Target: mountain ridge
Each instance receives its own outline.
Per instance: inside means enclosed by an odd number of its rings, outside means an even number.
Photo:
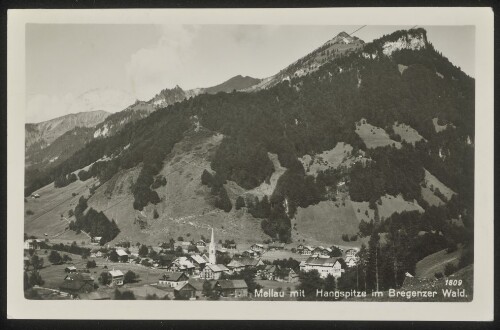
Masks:
[[[161,108],[114,135],[97,139],[46,174],[45,179],[78,170],[106,156],[108,160],[93,165],[86,175],[99,178],[102,183],[110,182],[120,170],[134,169],[137,177],[131,178],[131,191],[126,194],[131,216],[154,222],[154,211],[157,207],[162,226],[169,226],[168,219],[162,210],[169,210],[169,184],[154,188],[158,175],[165,175],[164,165],[172,150],[184,142],[187,131],[205,130],[224,137],[203,167],[214,177],[209,187],[185,192],[205,196],[209,208],[229,199],[231,206],[235,204],[235,192],[248,191],[266,182],[276,169],[268,154],[277,155],[280,166],[286,169],[279,177],[272,193],[264,198],[245,200],[245,212],[261,223],[261,230],[272,238],[287,241],[293,240],[295,235],[290,222],[298,208],[304,209],[334,195],[340,201],[343,195],[337,184],[344,183],[351,201],[377,205],[378,199],[383,203],[385,196],[399,196],[406,201],[416,201],[425,211],[429,209],[421,195],[421,185],[424,181],[424,167],[463,199],[462,205],[453,199],[441,207],[450,208],[450,215],[463,212],[462,206],[470,208],[470,197],[466,193],[470,178],[457,163],[458,159],[469,161],[473,146],[466,143],[466,136],[473,136],[473,127],[468,119],[474,116],[472,82],[429,45],[414,49],[403,43],[388,56],[383,52],[385,43],[399,40],[407,31],[381,38],[327,62],[305,75],[297,75],[268,88],[249,93],[245,92],[204,94]],[[356,133],[356,124],[365,117],[371,125],[386,131],[392,142],[399,139],[391,129],[396,122],[408,125],[425,138],[412,144],[401,142],[401,149],[391,146],[369,148]],[[320,154],[335,147],[340,142],[350,145],[348,166],[323,170],[314,177],[307,175],[298,159],[306,155]],[[200,181],[195,172],[182,174],[184,164],[190,164],[181,153],[176,156],[179,185]],[[431,118],[441,118],[453,124],[455,128],[436,132]],[[398,64],[408,66],[404,72],[400,72]],[[95,190],[103,197],[103,186]],[[356,164],[358,153],[364,161]],[[314,52],[309,58],[315,59],[318,52]],[[197,150],[198,145],[185,150]],[[447,154],[446,160],[438,155]],[[435,73],[442,72],[443,78]]]

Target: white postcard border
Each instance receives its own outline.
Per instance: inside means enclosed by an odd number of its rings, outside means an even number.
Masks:
[[[7,261],[7,318],[64,319],[242,319],[329,320],[493,320],[493,270],[494,266],[493,227],[493,130],[493,102],[494,96],[493,79],[493,11],[489,8],[318,8],[314,9],[153,9],[65,10],[8,10],[8,68],[7,155],[7,234],[8,238]],[[296,25],[474,25],[476,29],[475,69],[476,87],[475,175],[475,235],[474,300],[468,303],[386,302],[249,302],[241,301],[227,302],[193,301],[46,301],[26,300],[23,295],[23,212],[25,93],[25,23],[136,24],[249,24]]]

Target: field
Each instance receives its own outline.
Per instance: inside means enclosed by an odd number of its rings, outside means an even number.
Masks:
[[[395,123],[393,126],[394,133],[399,135],[402,139],[403,140],[409,143],[414,144],[419,141],[423,139],[423,137],[414,129],[408,125]]]
[[[365,144],[367,148],[374,148],[386,146],[390,145],[394,145],[398,148],[401,148],[401,143],[391,139],[384,129],[377,127],[367,123],[365,119],[362,119],[361,122],[356,123],[356,128],[355,132],[358,134]]]
[[[421,187],[421,193],[422,197],[429,205],[434,206],[439,206],[444,204],[444,202],[438,197],[437,197],[431,189],[427,187]]]
[[[317,176],[318,172],[326,170],[330,168],[336,168],[342,164],[350,165],[353,161],[353,157],[350,157],[353,147],[340,141],[333,149],[325,151],[319,154],[312,155],[305,155],[299,159],[303,166],[305,170],[307,175]]]
[[[90,269],[90,273],[94,278],[96,283],[101,272],[114,269],[117,270],[121,270],[124,274],[130,270],[139,275],[138,281],[134,283],[126,284],[122,288],[140,287],[146,284],[157,283],[160,275],[164,273],[164,270],[158,269],[153,269],[141,265],[128,263],[114,263],[101,258],[89,258],[88,260],[95,260],[98,267]],[[46,254],[44,250],[37,251],[37,254],[44,259],[44,267],[40,270],[40,274],[45,282],[43,287],[54,289],[58,289],[64,278],[67,275],[64,270],[68,266],[73,265],[78,269],[85,269],[86,267],[87,260],[82,260],[81,256],[63,252],[58,252],[62,255],[66,254],[72,258],[72,261],[65,264],[53,265],[48,261],[48,254],[51,250],[47,250]]]
[[[296,216],[292,221],[292,237],[295,242],[299,241],[307,245],[319,245],[330,246],[334,244],[339,245],[358,246],[360,242],[344,242],[341,237],[344,234],[355,235],[358,231],[358,226],[360,221],[356,215],[354,207],[349,199],[344,202],[340,201],[335,202],[331,201],[323,201],[315,205],[308,206],[307,208],[298,208]]]
[[[430,171],[425,170],[425,177],[424,179],[426,187],[431,188],[434,190],[437,189],[444,195],[447,200],[451,199],[452,196],[456,194],[456,193],[445,185],[437,178],[429,172]]]
[[[386,195],[381,197],[382,204],[378,206],[379,214],[380,218],[384,218],[386,219],[395,213],[400,213],[404,211],[418,211],[422,213],[424,212],[423,208],[419,206],[416,201],[411,202],[405,201],[401,195],[395,196]]]
[[[266,251],[268,252],[263,253],[262,258],[262,260],[267,260],[271,261],[279,259],[287,259],[292,258],[300,262],[301,261],[305,260],[309,257],[308,256],[304,256],[297,253],[293,253],[292,251],[283,249],[285,250]]]
[[[416,265],[416,271],[415,276],[422,278],[434,278],[434,274],[440,272],[444,274],[444,269],[447,263],[452,263],[457,266],[462,251],[463,250],[459,249],[451,253],[447,253],[446,250],[442,250],[428,256],[419,261]]]
[[[75,207],[79,198],[83,195],[87,196],[89,192],[89,188],[97,182],[95,179],[90,179],[84,182],[78,180],[65,187],[55,189],[52,183],[36,191],[41,197],[34,199],[27,196],[25,204],[25,231],[27,234],[42,237],[46,234],[48,238],[63,238],[69,234],[68,239],[89,239],[84,235],[75,235],[70,233],[66,233],[65,229],[68,225],[68,221],[61,217],[61,213],[67,218],[67,212]],[[32,212],[34,214],[27,214]]]

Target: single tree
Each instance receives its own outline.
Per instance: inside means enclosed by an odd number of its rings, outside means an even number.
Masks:
[[[62,262],[62,258],[60,254],[56,251],[52,250],[48,257],[49,262],[51,262],[53,264],[60,264]]]

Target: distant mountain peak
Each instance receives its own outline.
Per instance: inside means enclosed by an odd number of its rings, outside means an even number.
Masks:
[[[337,36],[338,37],[350,37],[350,35],[344,31],[340,32]]]

